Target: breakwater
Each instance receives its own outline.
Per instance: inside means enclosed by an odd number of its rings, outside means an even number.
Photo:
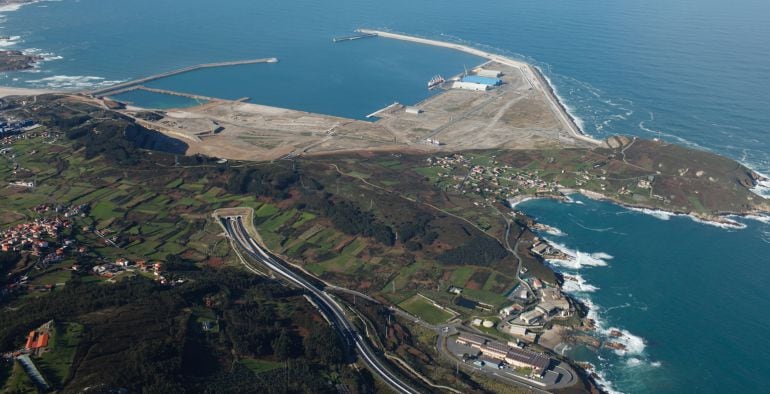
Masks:
[[[225,62],[209,63],[190,66],[133,80],[117,84],[104,88],[80,92],[88,95],[98,97],[102,97],[113,94],[125,92],[131,90],[130,88],[152,81],[198,70],[212,68],[228,67],[242,65],[265,63],[277,63],[278,59],[274,57],[270,58],[265,58]]]

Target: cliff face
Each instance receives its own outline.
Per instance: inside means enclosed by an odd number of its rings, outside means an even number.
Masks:
[[[13,71],[25,70],[33,68],[35,63],[43,59],[39,56],[25,54],[19,51],[9,50],[4,51],[0,51],[0,72]],[[0,6],[4,3],[0,2]]]

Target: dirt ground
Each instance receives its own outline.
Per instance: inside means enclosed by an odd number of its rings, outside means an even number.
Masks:
[[[164,118],[157,121],[140,121],[145,126],[184,140],[190,147],[188,154],[199,153],[227,159],[246,160],[272,160],[289,156],[314,155],[363,150],[380,151],[450,151],[497,148],[516,149],[530,149],[564,147],[589,147],[591,143],[570,134],[562,119],[548,100],[547,94],[519,68],[504,64],[491,62],[483,68],[503,71],[502,85],[483,92],[453,89],[451,79],[441,87],[446,90],[412,106],[420,110],[420,114],[408,113],[405,105],[397,104],[379,112],[376,121],[370,122],[241,102],[218,100],[196,107],[166,111]],[[136,108],[129,108],[124,112],[131,116],[140,110]]]

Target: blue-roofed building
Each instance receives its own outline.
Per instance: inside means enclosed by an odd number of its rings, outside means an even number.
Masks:
[[[483,77],[475,75],[469,75],[462,78],[462,82],[466,82],[473,83],[490,86],[498,86],[502,84],[502,80],[495,78]]]

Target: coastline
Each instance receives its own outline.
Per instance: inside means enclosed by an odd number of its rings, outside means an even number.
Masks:
[[[768,212],[759,211],[738,213],[739,212],[725,212],[718,215],[706,215],[695,212],[688,212],[662,209],[658,207],[631,204],[597,192],[583,189],[560,189],[561,196],[553,195],[524,195],[515,197],[507,200],[510,208],[514,210],[517,205],[527,201],[539,199],[549,199],[563,201],[569,201],[569,194],[580,194],[590,199],[600,201],[606,201],[632,211],[648,214],[661,218],[664,216],[687,217],[696,222],[713,226],[734,229],[744,229],[745,225],[729,218],[734,217],[744,218],[761,217],[767,217]]]
[[[552,108],[561,120],[571,136],[579,140],[598,146],[606,145],[604,141],[595,139],[585,134],[576,121],[574,116],[567,110],[550,82],[537,67],[525,62],[516,60],[500,55],[473,48],[465,45],[401,34],[371,29],[357,29],[356,32],[364,34],[375,34],[380,37],[446,48],[455,50],[518,68],[525,74],[525,78],[537,88],[544,92]]]
[[[45,94],[63,93],[55,90],[43,89],[27,88],[23,88],[4,86],[0,86],[0,98],[11,96],[35,96]]]

